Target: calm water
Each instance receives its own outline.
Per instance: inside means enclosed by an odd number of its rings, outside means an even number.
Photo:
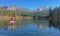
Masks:
[[[7,24],[6,20],[4,23],[1,23],[2,22],[4,21],[0,21],[1,24],[0,25],[0,36],[60,36],[60,30],[59,29],[54,27],[51,25],[50,26],[49,20],[23,20],[16,22],[15,25],[10,26],[12,25],[7,25]]]

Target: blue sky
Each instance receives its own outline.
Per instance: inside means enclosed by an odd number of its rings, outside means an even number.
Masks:
[[[31,9],[35,9],[39,7],[40,6],[44,6],[51,7],[55,7],[60,5],[60,0],[0,0],[0,6],[4,6],[5,5],[6,6],[17,5],[17,6],[27,8],[33,10]]]

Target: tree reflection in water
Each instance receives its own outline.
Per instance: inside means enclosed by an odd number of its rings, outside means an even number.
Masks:
[[[34,25],[32,26],[36,26],[42,30],[45,30],[50,27],[53,27],[60,30],[60,24],[54,24],[50,22],[50,25],[49,22],[44,21],[46,22],[42,21],[38,20],[39,21],[35,20],[34,21],[30,20],[32,21],[20,21],[20,22],[13,25],[10,25],[6,22],[8,21],[4,21],[0,23],[0,29],[9,30],[14,30],[23,28],[27,26]]]
[[[49,25],[49,27],[53,27],[59,30],[60,30],[60,24],[59,23],[55,24],[52,23],[54,22],[50,22]]]
[[[10,30],[15,30],[16,28],[16,26],[14,25],[8,25],[7,29]]]
[[[6,21],[0,21],[0,29],[9,30],[9,29],[14,30],[16,29],[15,25],[8,25],[10,24]]]

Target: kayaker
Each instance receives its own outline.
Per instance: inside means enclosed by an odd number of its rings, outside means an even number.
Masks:
[[[14,25],[15,23],[14,17],[13,19],[12,17],[9,21],[10,26],[11,25]]]

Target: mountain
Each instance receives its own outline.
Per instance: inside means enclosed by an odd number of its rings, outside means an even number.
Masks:
[[[36,12],[47,13],[44,11],[48,11],[50,9],[44,6],[42,6],[34,10]]]
[[[17,5],[13,5],[11,6],[10,6],[6,9],[9,10],[10,10],[18,12],[23,15],[29,15],[33,12],[32,11],[26,8],[15,6]]]
[[[31,15],[32,13],[32,11],[26,8],[15,6],[17,5],[14,5],[10,6],[4,6],[0,7],[0,9],[6,10],[10,11],[8,10],[13,11],[20,14],[25,15]]]
[[[11,6],[10,6],[6,9],[8,10],[19,11],[26,11],[26,12],[31,10],[25,8],[16,6],[17,5],[13,5]]]
[[[11,5],[13,6],[3,6],[2,9],[5,9],[17,12],[19,12],[19,14],[26,15],[38,15],[42,16],[43,15],[44,16],[49,15],[49,8],[45,7],[46,6],[41,6],[32,11],[33,10],[26,9],[28,8],[19,7],[15,5]]]
[[[44,16],[50,15],[49,14],[49,8],[44,6],[42,6],[34,10],[34,13],[37,14]]]

